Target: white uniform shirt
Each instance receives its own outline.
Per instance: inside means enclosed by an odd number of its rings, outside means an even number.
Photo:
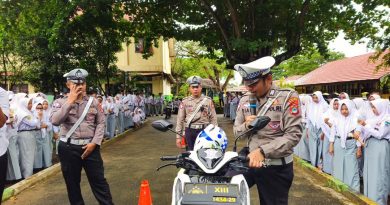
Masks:
[[[9,143],[6,129],[7,127],[5,123],[4,126],[0,128],[0,156],[4,155],[6,153],[8,146]],[[0,87],[0,106],[3,112],[7,117],[8,119],[9,115],[9,100],[7,91]]]

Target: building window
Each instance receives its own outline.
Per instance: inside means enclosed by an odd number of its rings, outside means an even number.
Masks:
[[[12,84],[11,89],[14,93],[18,93],[22,92],[23,93],[28,93],[28,84],[15,84],[17,85],[13,85]]]
[[[138,53],[142,53],[144,50],[144,42],[143,38],[139,38],[137,43],[135,43],[135,52]]]
[[[143,53],[145,48],[145,42],[143,38],[139,38],[137,43],[135,43],[135,53]],[[149,51],[147,51],[151,54],[153,54],[154,50],[153,51],[153,47],[152,45],[149,47]]]

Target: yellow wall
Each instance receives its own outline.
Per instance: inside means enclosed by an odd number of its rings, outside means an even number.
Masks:
[[[137,72],[164,72],[170,74],[171,72],[171,67],[169,57],[169,41],[164,41],[161,37],[159,40],[159,48],[153,46],[153,55],[146,59],[142,58],[142,53],[136,53],[135,50],[134,38],[131,38],[131,43],[128,45],[125,43],[122,44],[123,50],[116,54],[118,60],[117,64],[118,68],[124,71]]]
[[[134,73],[154,73],[158,74],[162,73],[171,74],[171,63],[175,56],[174,45],[174,39],[169,39],[168,41],[164,41],[162,37],[159,40],[159,47],[153,47],[153,55],[146,59],[142,58],[142,53],[136,53],[135,50],[134,38],[131,38],[131,43],[128,45],[125,43],[122,44],[123,50],[115,55],[118,57],[117,65],[120,70],[129,72]],[[171,84],[166,79],[162,79],[161,75],[152,78],[152,92],[156,95],[159,93],[163,93],[163,95],[171,94]]]

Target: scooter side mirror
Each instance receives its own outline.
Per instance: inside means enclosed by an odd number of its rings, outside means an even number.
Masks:
[[[262,116],[258,117],[254,120],[248,125],[248,128],[256,131],[259,130],[260,130],[266,126],[271,120],[270,117],[266,116]]]
[[[153,122],[152,123],[152,127],[160,131],[165,132],[173,128],[173,124],[172,123],[165,120],[158,120]]]

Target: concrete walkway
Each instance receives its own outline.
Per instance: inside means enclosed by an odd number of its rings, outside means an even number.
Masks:
[[[166,168],[158,172],[155,171],[158,166],[162,164],[158,158],[163,155],[176,155],[179,151],[175,146],[175,135],[170,133],[161,133],[151,127],[150,123],[158,118],[151,118],[145,126],[122,139],[105,148],[102,152],[105,168],[105,174],[111,189],[115,205],[133,205],[138,203],[139,187],[142,180],[146,179],[150,182],[153,201],[153,205],[166,205],[170,204],[172,183],[177,171],[175,167]],[[290,194],[289,204],[298,205],[310,204],[321,205],[353,204],[342,195],[325,186],[320,182],[308,173],[308,170],[295,166],[295,176],[292,188]],[[25,205],[38,205],[43,204],[48,205],[69,204],[65,186],[61,173],[58,173],[42,182],[24,191],[20,194],[3,203],[6,205],[16,204]],[[87,180],[83,172],[82,182],[81,184],[85,203],[89,205],[97,203],[91,191]],[[229,151],[233,145],[232,130],[232,122],[219,116],[218,120],[220,125],[230,137]],[[252,204],[259,204],[256,187],[251,189]]]

